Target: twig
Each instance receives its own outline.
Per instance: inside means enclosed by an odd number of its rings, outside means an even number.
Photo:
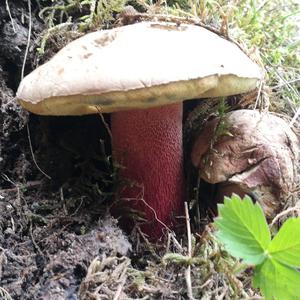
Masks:
[[[13,217],[12,216],[10,217],[11,223],[11,227],[13,232],[17,231],[16,230],[15,223]],[[15,210],[16,211],[17,211],[14,206],[12,206]]]
[[[113,141],[113,137],[110,129],[109,126],[105,120],[103,115],[101,111],[101,108],[98,106],[96,106],[96,108],[101,119],[109,135],[111,140],[111,145]]]
[[[188,251],[187,255],[190,259],[192,256],[192,246],[191,231],[189,214],[188,209],[188,205],[186,201],[184,204],[185,208],[186,222],[187,231],[188,245]],[[194,299],[192,290],[191,275],[191,267],[192,266],[188,265],[185,271],[185,277],[187,288],[187,294],[189,299],[192,300]]]
[[[201,179],[200,172],[198,172],[197,181],[197,186],[195,195],[196,203],[196,213],[197,220],[196,222],[198,231],[201,227],[201,219],[200,204],[198,200],[200,195],[200,189]]]
[[[203,290],[206,286],[208,286],[210,283],[211,285],[212,279],[210,278],[204,282],[199,288],[201,289],[199,290]]]
[[[17,195],[16,196],[16,200],[17,206],[15,207],[11,202],[10,204],[15,210],[19,215],[21,215],[21,211],[20,209],[23,205],[22,206],[21,199],[20,186],[12,180],[5,174],[2,174],[2,176],[6,181],[10,183],[14,186],[15,186],[15,191]]]
[[[31,0],[27,0],[28,4],[29,21],[28,34],[27,43],[23,61],[21,72],[21,78],[22,80],[24,76],[24,72],[27,58],[29,49],[31,34],[32,28],[31,9]],[[27,132],[29,143],[31,153],[34,163],[39,171],[45,176],[49,179],[51,179],[52,178],[43,171],[41,169],[38,165],[35,159],[33,152],[31,140],[30,136],[30,132],[28,124],[27,125]]]
[[[14,23],[14,21],[11,14],[10,8],[8,2],[8,0],[6,0],[6,9],[8,13],[9,17],[10,18],[14,33],[16,33],[16,29]]]
[[[127,277],[126,273],[128,268],[128,262],[127,265],[124,269],[121,275],[121,281],[114,296],[113,300],[119,300],[121,295],[122,290],[125,284]]]
[[[51,180],[51,177],[42,170],[37,163],[37,162],[34,155],[33,150],[31,139],[30,131],[29,129],[29,125],[27,123],[26,127],[27,129],[27,133],[29,144],[30,150],[32,157],[34,163],[38,170],[47,178]]]
[[[228,290],[228,288],[226,285],[223,289],[222,293],[220,293],[222,294],[215,299],[219,300],[223,300]]]
[[[291,194],[295,193],[300,191],[300,185],[298,185],[293,189],[291,190]]]
[[[21,79],[23,79],[24,75],[24,71],[28,54],[30,42],[32,27],[31,10],[31,0],[27,0],[28,4],[29,22],[28,32],[27,43],[25,52],[22,66],[21,73]]]
[[[59,190],[60,196],[60,200],[62,204],[63,202],[63,207],[64,213],[67,217],[68,214],[68,211],[66,207],[66,203],[64,197],[64,193],[63,188],[62,186]]]
[[[80,203],[74,212],[75,213],[73,213],[69,216],[72,217],[76,215],[82,206],[84,199],[82,196],[80,199],[81,200]]]
[[[156,212],[154,208],[147,203],[144,198],[143,196],[140,200],[141,201],[145,204],[146,208],[147,207],[153,212],[155,220],[164,227],[167,231],[168,232],[174,233],[173,232],[165,223],[164,223],[159,219]]]
[[[272,89],[274,89],[283,88],[281,87],[288,85],[286,84],[291,84],[295,83],[300,82],[300,78],[296,78],[296,79],[286,81],[286,82],[279,84],[278,84],[274,86],[272,86]]]
[[[0,193],[4,193],[17,192],[19,188],[20,189],[29,189],[34,188],[40,185],[41,185],[41,181],[33,181],[29,182],[25,183],[27,184],[22,185],[18,185],[18,187],[11,188],[7,189],[2,189],[1,188]]]
[[[296,211],[299,215],[300,213],[300,206],[298,205],[295,206],[290,208],[289,208],[276,215],[269,226],[270,227],[272,227],[278,220],[279,219],[283,216],[291,212]]]
[[[187,231],[188,243],[188,256],[191,257],[192,255],[192,245],[191,232],[190,221],[188,209],[188,205],[186,201],[184,204],[185,208],[186,222]]]
[[[35,248],[39,253],[43,258],[45,256],[41,249],[36,242],[33,236],[32,227],[32,221],[30,221],[30,226],[29,231],[31,239],[32,242]]]
[[[172,233],[175,234],[168,226],[159,219],[156,212],[154,208],[148,204],[144,198],[144,186],[142,185],[143,186],[138,186],[142,188],[141,189],[140,195],[137,195],[137,197],[129,198],[122,198],[122,200],[127,201],[139,201],[143,202],[143,204],[153,212],[154,218],[155,220],[165,228],[168,233]]]
[[[259,97],[260,99],[263,84],[263,80],[262,82],[261,80],[259,86],[256,99],[254,107],[254,110],[256,110],[259,105]],[[259,107],[259,110],[261,110],[261,107]]]
[[[2,287],[0,287],[0,296],[1,296],[0,298],[4,300],[13,300],[13,299],[8,292],[9,291],[7,291]]]
[[[169,233],[172,239],[172,241],[174,245],[181,254],[183,253],[183,249],[179,242],[177,240],[174,234],[175,233]]]

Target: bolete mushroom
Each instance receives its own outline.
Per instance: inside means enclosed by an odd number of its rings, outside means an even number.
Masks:
[[[273,218],[284,205],[289,193],[297,183],[297,173],[296,169],[299,163],[299,140],[286,121],[272,113],[261,113],[257,111],[245,109],[229,112],[222,118],[230,133],[215,137],[214,133],[219,123],[219,118],[212,118],[204,125],[195,141],[192,152],[192,163],[199,169],[200,177],[207,182],[213,184],[218,184],[216,196],[217,200],[223,201],[224,196],[230,196],[234,192],[242,197],[247,193],[261,204],[265,213],[268,218]]]
[[[148,222],[143,229],[154,238],[161,236],[163,227],[171,225],[173,216],[181,214],[184,197],[183,155],[182,144],[182,101],[188,99],[224,96],[243,93],[254,89],[261,76],[259,67],[248,58],[236,45],[217,35],[199,26],[159,22],[144,22],[108,30],[90,33],[70,43],[57,53],[50,61],[39,67],[22,80],[17,93],[17,98],[23,107],[34,113],[44,115],[80,115],[98,113],[113,113],[111,123],[113,142],[114,159],[125,167],[121,170],[121,175],[138,184],[134,187],[124,189],[121,193],[122,198],[137,199],[127,204],[142,211]]]

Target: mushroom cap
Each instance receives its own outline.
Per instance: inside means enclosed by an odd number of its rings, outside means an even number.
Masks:
[[[239,189],[256,196],[268,217],[273,217],[290,191],[299,180],[296,169],[299,163],[299,153],[300,147],[299,140],[286,121],[274,115],[251,110],[236,110],[225,115],[224,120],[228,127],[229,135],[223,135],[217,138],[217,141],[210,147],[212,141],[213,141],[215,129],[219,123],[219,118],[215,118],[208,121],[203,127],[194,144],[192,152],[192,162],[199,170],[201,178],[208,182],[213,184],[220,183]]]
[[[90,33],[70,43],[62,49],[49,61],[35,70],[23,79],[17,91],[17,98],[23,107],[34,113],[45,115],[80,115],[101,112],[106,113],[123,110],[148,108],[180,102],[189,99],[234,95],[255,89],[258,81],[262,77],[260,69],[238,46],[202,27],[193,25],[158,22],[144,22],[131,25]]]

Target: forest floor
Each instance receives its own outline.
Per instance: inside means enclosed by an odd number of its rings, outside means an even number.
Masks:
[[[111,1],[110,5],[104,3],[101,13],[93,17],[90,13],[92,1],[88,1],[89,5],[78,5],[79,1],[34,1],[16,0],[0,2],[0,123],[2,127],[0,131],[0,299],[152,299],[187,299],[186,264],[164,260],[164,254],[173,253],[183,256],[187,254],[186,238],[176,238],[170,234],[161,244],[152,245],[138,229],[127,236],[118,226],[118,222],[109,214],[109,205],[116,187],[116,175],[110,159],[111,152],[109,134],[100,116],[74,117],[59,119],[29,115],[15,102],[14,97],[23,73],[27,74],[69,41],[89,30],[94,30],[93,26],[111,27],[125,2],[131,4],[135,1]],[[222,247],[215,241],[211,227],[205,218],[202,233],[195,233],[194,256],[207,258],[207,263],[193,266],[192,271],[194,298],[199,299],[260,299],[259,293],[251,288],[251,267],[242,273],[237,272],[238,262],[223,251]],[[294,103],[288,103],[280,106],[281,111],[293,117]],[[154,14],[157,7],[142,5],[142,1],[137,1],[135,7],[140,10],[153,9]],[[51,23],[64,25],[51,31]],[[282,98],[291,96],[285,90]],[[52,9],[55,5],[65,7]],[[168,1],[173,4],[181,1]]]

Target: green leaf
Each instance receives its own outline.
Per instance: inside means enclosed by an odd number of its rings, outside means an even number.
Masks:
[[[300,218],[290,218],[283,224],[279,231],[270,244],[268,248],[268,251],[271,257],[284,264],[288,265],[292,267],[300,267]]]
[[[243,260],[247,263],[256,265],[262,263],[266,256],[266,251],[271,240],[270,232],[264,215],[262,209],[258,203],[254,204],[248,195],[243,200],[237,195],[233,194],[231,198],[225,197],[224,204],[218,205],[219,216],[215,221],[218,231],[216,235],[219,241],[220,241],[224,244],[227,251],[232,255]]]
[[[261,291],[266,300],[300,300],[300,272],[293,268],[284,265],[274,259],[267,258],[260,266],[256,266],[253,281],[253,286],[256,288],[260,288]]]

